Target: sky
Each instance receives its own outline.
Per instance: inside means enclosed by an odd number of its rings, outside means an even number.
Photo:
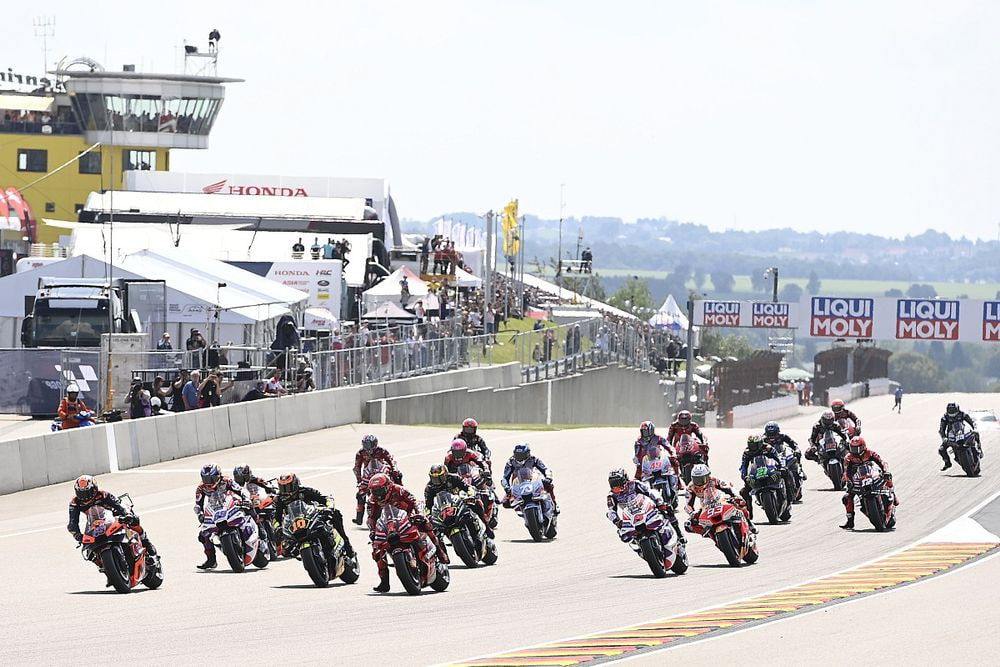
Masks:
[[[546,216],[662,217],[705,224],[715,230],[790,227],[801,230],[874,232],[899,237],[933,228],[960,237],[997,239],[1000,225],[1000,3],[989,1],[672,1],[511,0],[248,3],[223,0],[127,5],[127,11],[96,11],[102,4],[50,0],[31,12],[6,12],[2,69],[37,73],[45,59],[31,21],[43,12],[56,19],[55,36],[49,40],[49,66],[65,55],[89,55],[111,70],[129,62],[146,71],[181,71],[183,41],[205,44],[213,26],[222,32],[219,74],[247,79],[231,86],[206,151],[173,151],[172,171],[386,177],[402,218],[428,219],[444,212],[496,209],[517,197],[523,212]]]

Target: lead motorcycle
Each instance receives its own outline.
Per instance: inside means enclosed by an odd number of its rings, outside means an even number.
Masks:
[[[94,507],[86,512],[88,522],[79,545],[84,558],[93,562],[103,571],[109,584],[118,592],[126,594],[141,583],[151,589],[158,589],[163,583],[163,569],[158,555],[149,554],[143,545],[139,535],[129,524],[116,519],[110,511],[100,507]],[[132,502],[127,493],[118,498],[128,512],[132,512]]]
[[[955,458],[967,476],[979,476],[981,472],[981,461],[976,441],[976,431],[966,428],[965,422],[955,422],[949,426],[947,434],[947,446],[953,450]]]
[[[687,571],[689,564],[685,545],[680,543],[669,522],[659,510],[651,499],[644,495],[636,494],[628,503],[619,507],[618,514],[621,524],[618,531],[620,539],[631,546],[636,553],[645,560],[654,576],[658,578],[666,577],[668,570],[680,575]]]
[[[791,507],[785,478],[779,469],[776,461],[765,455],[759,454],[753,458],[747,472],[747,480],[751,488],[751,492],[755,500],[764,510],[770,524],[789,521],[791,514]]]
[[[663,503],[670,505],[676,510],[678,503],[678,490],[679,480],[673,469],[668,452],[656,442],[647,447],[641,468],[641,476],[644,483],[659,494]]]
[[[208,534],[221,549],[234,572],[241,573],[245,571],[246,566],[252,564],[259,568],[266,568],[271,559],[266,540],[261,541],[257,523],[244,511],[243,497],[227,491],[217,491],[206,496],[204,507],[204,517],[201,530]]]
[[[828,430],[823,434],[821,442],[816,448],[817,461],[823,468],[825,473],[831,481],[835,490],[842,490],[844,485],[844,463],[846,455],[846,446],[842,439],[832,431]]]
[[[357,525],[362,525],[364,521],[370,479],[376,474],[382,473],[389,474],[389,466],[381,460],[375,459],[371,459],[364,464],[361,473],[361,477],[357,484],[356,499],[356,518],[352,521]]]
[[[422,534],[406,512],[393,506],[385,505],[376,524],[373,545],[373,551],[377,560],[386,558],[390,561],[406,591],[411,595],[419,595],[424,587],[429,587],[438,592],[444,591],[450,583],[450,573],[447,565],[439,560],[436,549],[432,542]]]
[[[690,523],[698,525],[702,536],[711,539],[719,550],[723,552],[730,566],[739,568],[741,561],[751,564],[757,561],[759,557],[756,535],[750,531],[749,524],[742,510],[724,494],[716,489],[710,489],[705,492],[702,508],[691,515]]]
[[[480,562],[489,565],[496,563],[498,556],[497,547],[494,540],[487,537],[485,527],[477,515],[469,506],[469,502],[476,502],[476,496],[464,496],[447,489],[438,493],[434,500],[430,515],[432,524],[439,535],[447,537],[461,560],[468,568],[476,568]]]
[[[535,470],[522,466],[515,471],[511,485],[511,504],[517,515],[522,517],[532,539],[536,542],[540,542],[546,539],[555,539],[557,532],[557,516],[555,512],[555,505],[545,488],[541,475]]]
[[[690,484],[691,478],[691,471],[695,465],[701,464],[705,462],[701,447],[700,440],[691,434],[682,434],[677,440],[675,446],[683,480],[685,485]]]
[[[357,555],[346,557],[346,546],[341,536],[332,526],[329,513],[311,503],[295,500],[284,511],[282,530],[286,540],[296,545],[294,549],[314,584],[318,587],[327,587],[331,581],[338,578],[345,583],[350,584],[355,583],[361,574]]]
[[[856,494],[861,511],[869,520],[877,532],[883,532],[893,529],[896,523],[895,515],[894,490],[887,485],[888,481],[884,472],[872,461],[859,464],[851,479],[848,492]]]

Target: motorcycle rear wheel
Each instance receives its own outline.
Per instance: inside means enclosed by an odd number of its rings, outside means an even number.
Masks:
[[[662,551],[658,549],[652,541],[655,537],[648,537],[640,541],[640,550],[652,573],[657,578],[663,578],[667,576],[667,572],[663,558]]]
[[[442,592],[447,589],[450,583],[450,571],[448,566],[438,562],[435,579],[431,582],[430,587],[437,592]]]
[[[421,586],[418,578],[420,573],[414,573],[411,569],[408,560],[410,553],[404,551],[400,551],[392,554],[392,558],[397,575],[409,595],[420,595],[421,591]]]
[[[348,584],[356,583],[360,576],[360,569],[357,554],[353,556],[345,559],[344,565],[344,569],[340,576],[341,581]]]
[[[301,551],[302,562],[310,578],[317,587],[324,588],[328,586],[329,580],[326,561],[322,554],[322,547],[318,545],[313,545],[308,548]]]
[[[105,550],[101,554],[101,561],[106,575],[109,581],[118,593],[131,593],[130,576],[128,564],[120,545],[114,545]]]
[[[680,575],[685,573],[689,567],[689,561],[685,545],[678,544],[677,551],[674,562],[671,567],[671,570],[676,574]]]
[[[243,557],[244,553],[243,548],[242,541],[237,538],[234,533],[224,533],[220,539],[223,552],[233,571],[237,573],[241,573],[245,571],[245,565]]]

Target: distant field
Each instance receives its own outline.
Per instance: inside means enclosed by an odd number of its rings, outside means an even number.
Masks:
[[[897,281],[850,279],[821,279],[821,294],[837,294],[867,296],[883,296],[886,290],[896,288],[904,292],[914,281]],[[993,299],[1000,288],[1000,283],[971,284],[943,282],[929,282],[941,297],[956,297],[963,294],[972,299]],[[620,277],[637,276],[641,278],[659,279],[666,278],[668,271],[628,269],[601,269],[597,272],[603,277]],[[733,294],[715,294],[715,296],[758,297],[761,293],[752,291],[749,275],[734,275],[735,285]],[[790,283],[798,284],[804,290],[808,281],[807,277],[784,278],[782,275],[779,279],[779,288]],[[701,291],[712,293],[712,283],[707,277]],[[689,281],[688,285],[693,289],[696,285]]]

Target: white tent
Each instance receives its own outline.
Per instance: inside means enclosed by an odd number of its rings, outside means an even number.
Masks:
[[[483,280],[462,269],[456,269],[455,277],[458,287],[463,288],[476,288],[481,287]]]
[[[331,313],[328,309],[315,307],[306,309],[304,313],[303,328],[307,330],[332,330],[337,328],[338,318]]]
[[[363,315],[362,319],[369,320],[402,320],[411,321],[415,319],[414,315],[404,309],[398,304],[391,301],[385,301],[372,307]]]
[[[650,318],[649,323],[658,328],[664,328],[676,331],[687,330],[688,326],[688,320],[685,314],[679,307],[672,295],[668,295],[665,301],[656,313]]]
[[[429,292],[428,285],[420,277],[407,267],[403,266],[399,268],[380,282],[363,293],[364,301],[367,307],[373,304],[391,301],[398,302],[401,295],[401,281],[405,277],[407,281],[409,292],[411,296],[410,303],[427,296]]]
[[[112,267],[113,278],[160,280],[166,281],[166,327],[177,344],[183,344],[191,328],[200,328],[207,339],[213,336],[223,344],[269,344],[273,338],[273,328],[280,316],[304,305],[307,294],[216,260],[192,258],[185,253],[176,250],[164,252],[144,251],[125,256]],[[35,269],[0,278],[0,346],[19,347],[20,323],[24,316],[24,297],[36,293],[39,278],[107,278],[108,266],[103,260],[89,255],[79,255]],[[151,343],[155,343],[161,332],[151,332]]]

